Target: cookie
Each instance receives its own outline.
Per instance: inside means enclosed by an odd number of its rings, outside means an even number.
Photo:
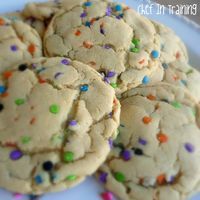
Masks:
[[[158,67],[159,50],[160,46],[154,26],[150,21],[125,5],[110,2],[93,0],[88,2],[80,1],[84,4],[73,6],[72,4],[68,11],[64,10],[59,11],[52,19],[44,36],[44,47],[45,55],[49,57],[54,56],[66,56],[88,64],[102,74],[105,81],[115,88],[117,95],[140,84],[149,82],[149,77]]]
[[[200,152],[199,106],[194,98],[185,89],[165,83],[158,83],[155,85],[135,88],[125,93],[121,101],[121,118],[118,138],[114,142],[112,151],[109,155],[106,162],[98,171],[98,179],[105,185],[106,189],[112,192],[122,200],[186,200],[188,195],[198,188],[199,190],[200,176],[200,163],[199,150]]]
[[[160,54],[160,58],[161,62],[167,64],[177,60],[180,61],[188,62],[188,55],[186,47],[182,40],[177,36],[173,30],[166,26],[157,22],[153,22],[152,20],[152,22],[155,26],[157,33],[160,39],[160,45],[161,43],[160,49],[161,47]]]
[[[4,17],[0,17],[0,72],[4,71],[7,67],[9,67],[24,59],[28,59],[34,57],[40,57],[42,54],[42,46],[40,37],[36,31],[26,24],[19,20],[14,20],[10,21],[10,20]]]
[[[29,61],[21,63],[5,73],[2,73],[0,81],[0,178],[0,186],[11,191],[26,193],[42,194],[42,193],[62,190],[78,184],[87,176],[92,174],[102,164],[110,150],[110,140],[116,136],[119,119],[120,105],[115,96],[114,89],[103,82],[102,77],[94,70],[82,63],[65,58],[55,57],[57,58],[39,58]]]

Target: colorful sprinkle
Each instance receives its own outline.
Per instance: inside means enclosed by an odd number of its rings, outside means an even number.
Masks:
[[[132,42],[137,48],[139,46],[140,42],[140,40],[135,38],[132,40]]]
[[[30,44],[28,47],[28,49],[29,53],[33,54],[36,50],[36,46],[34,44]]]
[[[88,20],[86,23],[85,21],[85,26],[88,27],[92,26],[91,25],[91,24]]]
[[[146,117],[143,117],[143,122],[144,124],[148,124],[152,122],[152,118],[148,116],[144,116]]]
[[[139,53],[140,50],[138,49],[140,48],[134,47],[129,50],[134,53]]]
[[[18,66],[18,70],[21,71],[25,71],[28,67],[26,64],[22,64]]]
[[[101,193],[101,196],[103,200],[113,200],[113,193],[111,192],[103,192],[105,193]]]
[[[78,29],[75,33],[76,36],[80,36],[81,35],[81,31],[79,30]]]
[[[12,72],[10,71],[6,71],[3,73],[3,77],[6,79],[8,79],[12,76]]]
[[[145,139],[141,138],[139,138],[138,141],[138,143],[142,145],[146,145],[147,143],[147,141]]]
[[[13,51],[14,52],[18,50],[18,47],[15,45],[11,45],[13,46],[10,46],[11,51]]]
[[[85,85],[80,86],[80,90],[83,92],[84,92],[88,91],[89,87],[86,83]]]
[[[13,150],[10,154],[10,159],[12,160],[16,160],[20,159],[23,155],[23,153],[19,150]]]
[[[168,142],[168,136],[166,134],[160,133],[157,135],[157,138],[160,143],[164,143]]]
[[[81,13],[80,17],[83,18],[84,18],[88,15],[87,14],[86,12],[82,13]]]
[[[60,76],[64,74],[65,73],[59,72],[57,72],[54,76],[55,80],[56,79]]]
[[[162,174],[158,176],[157,179],[157,184],[162,185],[166,182],[165,175],[166,174]]]
[[[151,56],[155,59],[159,57],[159,52],[157,50],[153,50],[151,53]]]
[[[76,120],[72,120],[69,122],[69,126],[73,126],[77,125],[77,121]]]
[[[22,99],[20,98],[15,100],[15,104],[19,106],[24,104],[25,103],[25,99]]]
[[[136,155],[140,156],[143,155],[143,150],[138,148],[134,149],[135,156]]]
[[[18,193],[14,193],[13,196],[15,199],[19,199],[23,197],[23,194]]]
[[[114,175],[115,179],[119,182],[124,182],[125,180],[125,175],[123,173],[119,172],[115,172]]]
[[[162,67],[165,69],[167,69],[169,67],[168,64],[164,63],[162,63]]]
[[[195,150],[194,146],[190,143],[185,143],[184,148],[185,146],[186,151],[190,152],[188,153],[193,153]]]
[[[83,44],[84,47],[88,49],[89,49],[93,47],[93,43],[90,41],[84,41]]]
[[[131,152],[127,150],[123,150],[125,151],[122,151],[121,156],[123,157],[124,161],[127,161],[131,159]]]
[[[62,59],[61,62],[61,64],[68,65],[70,64],[70,61],[67,59]]]
[[[152,95],[148,95],[147,98],[152,101],[156,100],[156,97]]]
[[[72,162],[74,159],[74,153],[72,152],[67,151],[69,152],[64,152],[63,158],[65,162]]]
[[[26,144],[30,142],[31,141],[31,137],[29,136],[22,136],[21,138],[21,142],[24,144]]]
[[[41,176],[39,175],[37,175],[34,179],[36,184],[38,184],[39,185],[43,183],[43,180]]]
[[[108,141],[108,143],[111,149],[112,149],[113,145],[113,142],[112,138],[109,138]]]
[[[92,2],[85,2],[84,5],[85,7],[89,7],[92,6]]]
[[[2,85],[0,85],[0,94],[2,94],[6,91],[6,87]]]
[[[145,60],[146,59],[143,59],[137,63],[141,64],[144,64]]]
[[[53,169],[54,165],[51,161],[47,161],[43,163],[43,167],[44,171],[51,171]]]
[[[3,103],[2,105],[0,102],[0,113],[4,108]]]
[[[142,79],[142,83],[146,85],[147,84],[150,82],[150,78],[148,76],[144,76],[143,81]]]
[[[0,18],[0,26],[6,25],[5,24],[5,23],[4,19]]]
[[[180,109],[182,106],[183,105],[179,102],[175,101],[171,103],[172,106],[178,109]]]
[[[176,59],[179,59],[181,55],[180,54],[178,51],[176,54]]]
[[[112,8],[111,7],[107,7],[106,12],[106,16],[111,16],[112,14]]]
[[[117,74],[113,71],[109,71],[106,76],[106,77],[111,78],[115,76]]]
[[[72,181],[76,180],[77,178],[77,176],[75,175],[70,175],[66,177],[67,180]]]
[[[110,84],[115,90],[118,86],[117,83],[110,83]]]
[[[60,106],[56,104],[54,104],[50,106],[49,111],[54,114],[58,114],[60,111]]]
[[[117,12],[122,10],[122,6],[119,4],[118,3],[115,7],[115,9]]]
[[[107,181],[108,173],[104,172],[102,172],[99,177],[99,180],[100,182],[105,184]]]

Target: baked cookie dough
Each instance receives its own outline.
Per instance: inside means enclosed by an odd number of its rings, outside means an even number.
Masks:
[[[200,160],[199,153],[200,151],[199,106],[196,101],[185,89],[164,83],[157,83],[159,84],[143,87],[139,87],[131,90],[124,94],[121,104],[121,118],[118,138],[114,142],[112,151],[109,155],[106,162],[98,171],[98,178],[105,186],[107,190],[112,192],[122,200],[186,200],[188,196],[197,188],[199,189],[200,179]]]
[[[20,64],[6,72],[1,74],[0,83],[0,186],[13,192],[41,194],[45,192],[59,191],[76,185],[83,180],[87,175],[91,175],[104,161],[110,150],[110,140],[116,136],[119,123],[119,119],[120,105],[115,96],[114,89],[102,81],[102,77],[94,70],[82,63],[65,58],[37,58]]]
[[[42,54],[42,46],[40,37],[36,31],[29,26],[23,22],[19,20],[10,20],[6,17],[1,17],[0,15],[0,72],[4,71],[7,67],[11,67],[14,63],[15,64],[21,60],[28,59],[34,57],[40,57]]]
[[[161,43],[160,50],[160,61],[167,64],[177,60],[179,61],[183,61],[188,62],[188,55],[186,47],[182,40],[177,36],[173,30],[166,26],[157,22],[152,21],[152,22],[155,26],[157,33],[160,39],[160,45]]]
[[[143,83],[148,83],[149,77],[158,67],[159,50],[160,46],[158,36],[153,24],[146,18],[140,15],[135,11],[122,4],[103,1],[81,1],[79,0],[70,5],[69,11],[63,10],[59,11],[52,19],[44,36],[44,50],[46,56],[64,56],[72,58],[88,64],[102,74],[104,78],[104,80],[116,89],[117,95],[129,89],[137,86]]]

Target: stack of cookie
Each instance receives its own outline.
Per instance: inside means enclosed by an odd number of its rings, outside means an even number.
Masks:
[[[199,116],[200,84],[200,73],[189,65],[186,47],[176,34],[164,25],[151,21],[127,6],[107,0],[62,0],[62,1],[28,4],[21,13],[8,13],[0,17],[0,172],[0,186],[14,192],[41,194],[51,191],[59,191],[77,185],[87,176],[96,172],[97,177],[109,192],[103,194],[103,198],[107,200],[112,199],[112,193],[122,200],[185,200],[200,189],[200,120]]]

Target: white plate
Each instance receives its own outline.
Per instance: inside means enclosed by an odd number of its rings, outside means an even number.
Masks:
[[[154,14],[146,16],[163,23],[174,29],[175,31],[181,38],[186,44],[188,48],[190,56],[190,63],[195,67],[200,68],[200,45],[198,45],[200,38],[200,29],[196,27],[192,24],[182,18],[172,15],[167,14],[165,15],[156,15],[154,11]],[[75,200],[101,200],[100,194],[103,190],[102,186],[93,178],[90,177],[83,183],[76,187],[63,192],[51,194],[47,194],[40,198],[40,200],[68,200],[66,199]],[[44,0],[0,0],[0,13],[8,12],[9,11],[13,11],[21,9],[26,2],[37,1],[46,1]],[[137,9],[140,4],[146,2],[143,0],[119,0],[119,1],[127,4],[131,7]],[[12,200],[14,199],[12,194],[6,191],[0,189],[0,200]],[[191,200],[200,200],[200,194],[190,199]],[[19,200],[28,200],[28,197],[24,197]]]

